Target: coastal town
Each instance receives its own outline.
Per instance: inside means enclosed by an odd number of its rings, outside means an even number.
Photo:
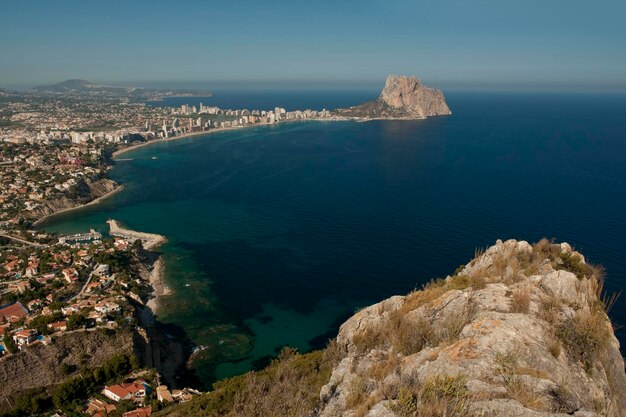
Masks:
[[[70,95],[3,93],[0,102],[0,293],[0,361],[28,361],[32,354],[43,354],[79,334],[89,337],[104,332],[119,334],[138,331],[149,339],[157,306],[156,299],[163,291],[160,260],[155,250],[166,240],[162,236],[125,229],[112,219],[108,231],[91,230],[71,235],[50,234],[37,226],[49,216],[97,202],[124,188],[107,177],[115,157],[126,150],[154,142],[225,130],[300,120],[324,120],[334,117],[328,110],[289,111],[279,107],[270,110],[224,109],[203,104],[175,107],[153,106],[108,96],[98,98]],[[72,415],[144,417],[171,404],[188,401],[201,393],[190,388],[166,385],[169,375],[158,373],[159,352],[152,340],[139,351],[115,356],[104,363],[75,363],[67,359],[58,364],[60,374],[53,387],[33,391],[26,383],[5,389],[0,402],[0,410],[10,410],[5,415],[30,415],[52,410],[50,415]],[[86,378],[92,382],[86,385],[82,381]]]

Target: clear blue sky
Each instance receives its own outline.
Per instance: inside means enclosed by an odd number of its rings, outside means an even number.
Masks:
[[[0,1],[0,87],[22,87],[79,78],[105,83],[154,84],[161,82],[201,83],[208,80],[276,82],[288,84],[309,83],[343,85],[379,83],[388,73],[411,74],[445,88],[486,86],[626,90],[626,0],[493,0],[377,1],[373,0],[259,1],[158,1],[51,1]]]

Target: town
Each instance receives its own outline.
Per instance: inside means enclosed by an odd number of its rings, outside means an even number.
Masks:
[[[207,132],[301,120],[329,120],[334,114],[326,110],[288,111],[280,106],[270,110],[224,109],[203,104],[175,107],[153,106],[112,97],[77,97],[66,95],[3,93],[0,99],[0,301],[0,361],[31,361],[34,355],[44,356],[76,338],[95,337],[103,333],[121,336],[150,331],[147,302],[155,293],[149,277],[155,261],[153,248],[162,242],[157,234],[126,233],[112,220],[109,234],[94,230],[71,235],[56,235],[35,227],[49,215],[83,206],[120,190],[122,186],[108,178],[108,171],[114,163],[114,152],[153,141],[174,139]],[[132,348],[101,361],[66,358],[60,363],[61,383],[43,390],[32,390],[25,382],[6,389],[0,401],[0,410],[10,410],[9,415],[29,415],[53,410],[56,416],[73,415],[143,417],[174,403],[188,401],[200,392],[184,387],[169,387],[154,366],[158,361],[151,343],[144,343],[141,362]]]

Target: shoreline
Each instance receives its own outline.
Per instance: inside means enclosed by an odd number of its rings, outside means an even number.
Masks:
[[[164,284],[164,264],[162,256],[160,254],[152,264],[152,268],[145,278],[153,289],[145,305],[149,311],[151,316],[156,315],[158,307],[158,299],[163,296],[172,294],[171,289]],[[153,251],[158,247],[168,241],[166,237],[158,234],[141,232],[129,229],[123,228],[117,220],[109,219],[107,223],[110,229],[109,235],[116,236],[132,239],[141,239],[144,250]]]
[[[351,118],[334,118],[330,117],[326,118],[295,119],[282,121],[272,124],[267,123],[261,124],[250,124],[242,126],[216,128],[204,131],[188,133],[167,138],[160,138],[144,142],[121,149],[119,149],[112,153],[113,162],[115,158],[130,151],[153,144],[167,142],[198,136],[228,131],[248,129],[258,127],[274,126],[286,123],[299,122],[333,122],[359,120]]]
[[[217,128],[205,131],[188,133],[181,135],[165,138],[161,138],[148,141],[144,142],[121,149],[119,149],[112,153],[112,157],[114,161],[116,157],[133,150],[147,146],[152,144],[159,143],[168,142],[191,137],[211,134],[220,132],[244,129],[253,126],[236,126],[238,127]]]
[[[52,217],[60,214],[69,212],[87,207],[98,204],[104,200],[124,189],[124,185],[115,183],[118,185],[114,189],[105,194],[94,199],[86,203],[73,207],[69,207],[43,216],[33,222],[32,226],[37,226]]]
[[[171,295],[172,291],[169,287],[165,286],[164,279],[164,263],[162,258],[160,255],[153,265],[153,268],[148,277],[149,282],[153,289],[153,292],[146,303],[146,307],[150,309],[152,315],[156,315],[158,311],[159,299],[164,296]]]

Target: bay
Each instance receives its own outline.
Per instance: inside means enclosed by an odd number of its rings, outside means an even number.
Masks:
[[[354,310],[395,294],[404,294],[433,278],[444,276],[472,258],[475,248],[491,245],[498,239],[515,238],[536,241],[544,236],[571,243],[591,261],[606,266],[608,291],[625,289],[626,258],[621,254],[626,244],[626,95],[535,94],[450,92],[446,95],[454,116],[415,121],[325,122],[298,122],[219,133],[151,145],[125,154],[110,173],[114,179],[125,184],[125,189],[101,204],[54,217],[42,225],[44,229],[64,233],[84,231],[92,227],[105,231],[107,218],[116,218],[129,228],[162,234],[170,240],[163,248],[167,282],[174,294],[163,299],[158,320],[182,327],[196,345],[206,347],[194,362],[195,373],[206,386],[216,380],[262,366],[286,344],[304,351],[322,347]],[[327,108],[335,107],[334,102],[357,104],[368,92],[346,92],[330,96]],[[626,322],[626,303],[621,298],[611,312],[614,322]],[[233,107],[247,107],[243,95],[229,99]],[[301,104],[320,102],[319,97],[302,94]],[[298,108],[298,96],[285,97],[292,108]],[[272,95],[266,103],[281,101]],[[624,332],[617,332],[624,345]]]

